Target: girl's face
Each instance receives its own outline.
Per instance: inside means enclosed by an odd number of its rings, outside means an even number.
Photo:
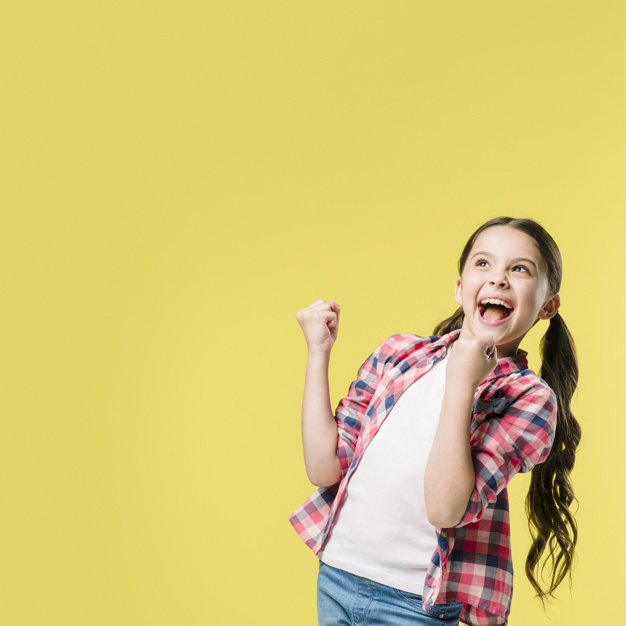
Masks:
[[[493,335],[498,352],[498,357],[514,356],[522,339],[537,319],[549,319],[555,315],[560,305],[559,293],[550,293],[546,264],[533,238],[518,229],[506,226],[495,226],[487,229],[478,236],[467,258],[461,277],[456,280],[455,299],[464,309],[463,330],[471,332],[474,336]]]

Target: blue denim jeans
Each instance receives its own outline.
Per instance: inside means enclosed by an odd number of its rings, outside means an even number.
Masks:
[[[421,596],[390,587],[331,566],[320,560],[318,573],[317,596],[318,622],[320,626],[458,626],[463,603],[436,604],[428,611],[422,608]]]

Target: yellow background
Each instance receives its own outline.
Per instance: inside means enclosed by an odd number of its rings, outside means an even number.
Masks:
[[[500,214],[535,217],[554,235],[564,255],[562,313],[577,340],[582,374],[574,408],[585,432],[574,475],[579,504],[580,543],[571,595],[565,584],[546,616],[522,573],[529,537],[523,512],[526,476],[514,478],[511,494],[516,576],[511,625],[550,624],[585,625],[619,619],[626,557],[622,533],[624,447],[623,350],[626,129],[626,5],[606,2],[525,3],[158,1],[60,2],[5,2],[0,15],[2,351],[0,579],[0,622],[7,626],[314,625],[317,560],[292,529],[287,518],[314,490],[305,476],[300,439],[300,413],[307,348],[294,314],[319,296],[342,304],[341,326],[331,362],[331,401],[335,407],[364,359],[381,340],[397,332],[427,333],[452,311],[456,261],[469,234],[485,220]],[[537,370],[538,327],[523,345]]]

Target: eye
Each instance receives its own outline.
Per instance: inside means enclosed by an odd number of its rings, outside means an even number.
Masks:
[[[485,267],[488,265],[488,261],[485,259],[480,258],[476,260],[475,265],[475,266],[480,267]]]
[[[513,269],[513,271],[520,270],[527,273],[530,273],[528,268],[524,265],[516,265]]]

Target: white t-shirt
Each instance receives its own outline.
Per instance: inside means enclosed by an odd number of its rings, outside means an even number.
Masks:
[[[432,369],[404,390],[366,449],[346,488],[345,499],[337,513],[324,546],[317,556],[327,564],[392,587],[421,595],[426,572],[436,546],[435,528],[428,522],[424,496],[424,471],[437,428],[445,387],[447,356],[433,365]]]

